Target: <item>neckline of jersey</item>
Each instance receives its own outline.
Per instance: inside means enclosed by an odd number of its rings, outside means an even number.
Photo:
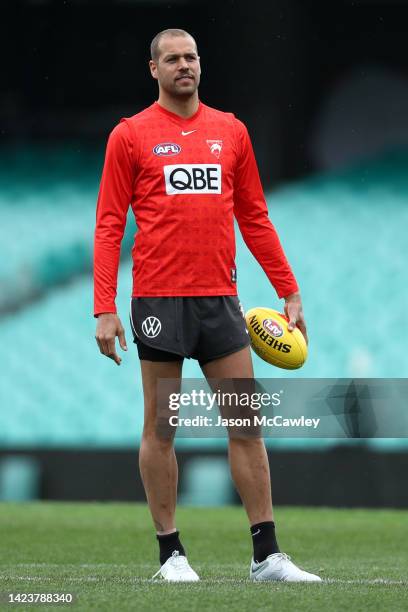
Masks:
[[[157,110],[172,119],[176,122],[181,125],[185,125],[190,123],[197,119],[201,113],[204,106],[200,100],[199,105],[197,110],[192,116],[188,118],[184,118],[168,110],[163,107],[155,100],[154,105]]]

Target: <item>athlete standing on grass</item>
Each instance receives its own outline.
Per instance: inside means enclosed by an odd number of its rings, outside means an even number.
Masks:
[[[246,244],[262,267],[285,305],[291,328],[297,325],[306,334],[298,286],[270,221],[250,140],[245,126],[231,114],[208,107],[199,100],[200,63],[195,40],[184,30],[172,29],[160,32],[152,41],[150,70],[159,87],[159,100],[143,111],[119,123],[110,134],[98,200],[95,239],[95,314],[98,318],[96,339],[101,352],[120,364],[115,345],[116,335],[122,349],[127,350],[124,329],[116,313],[115,300],[120,249],[129,205],[133,208],[138,229],[133,250],[133,294],[131,306],[131,322],[140,360],[145,404],[144,426],[139,456],[140,470],[160,549],[160,576],[169,581],[194,581],[200,579],[189,564],[175,524],[177,481],[177,464],[172,440],[160,438],[156,432],[157,382],[161,377],[181,380],[183,357],[197,358],[206,378],[254,378],[248,337],[237,297],[233,216],[237,220]],[[232,476],[248,516],[254,547],[250,575],[253,580],[320,581],[319,577],[299,569],[278,549],[273,518],[269,464],[263,440],[259,439],[229,438],[229,458]]]

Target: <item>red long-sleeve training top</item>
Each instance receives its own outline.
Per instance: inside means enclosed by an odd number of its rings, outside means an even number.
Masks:
[[[219,111],[200,103],[197,112],[187,120],[165,109],[156,102],[131,118],[122,119],[110,134],[97,204],[94,257],[95,315],[104,312],[116,313],[115,301],[120,250],[128,208],[132,206],[138,228],[133,249],[133,296],[199,296],[236,295],[234,214],[246,244],[264,270],[280,298],[299,290],[274,228],[268,217],[268,212],[250,139],[245,126],[232,114]]]

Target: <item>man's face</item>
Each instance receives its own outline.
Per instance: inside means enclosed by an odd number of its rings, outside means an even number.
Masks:
[[[188,97],[195,93],[199,84],[201,71],[199,58],[194,40],[188,36],[164,36],[161,40],[159,45],[160,55],[156,62],[152,60],[149,63],[152,76],[158,80],[160,88],[170,95],[178,97]]]

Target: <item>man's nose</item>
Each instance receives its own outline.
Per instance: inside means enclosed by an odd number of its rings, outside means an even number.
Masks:
[[[183,57],[182,56],[179,60],[178,67],[180,69],[184,69],[182,70],[188,69],[189,66],[187,60]]]

